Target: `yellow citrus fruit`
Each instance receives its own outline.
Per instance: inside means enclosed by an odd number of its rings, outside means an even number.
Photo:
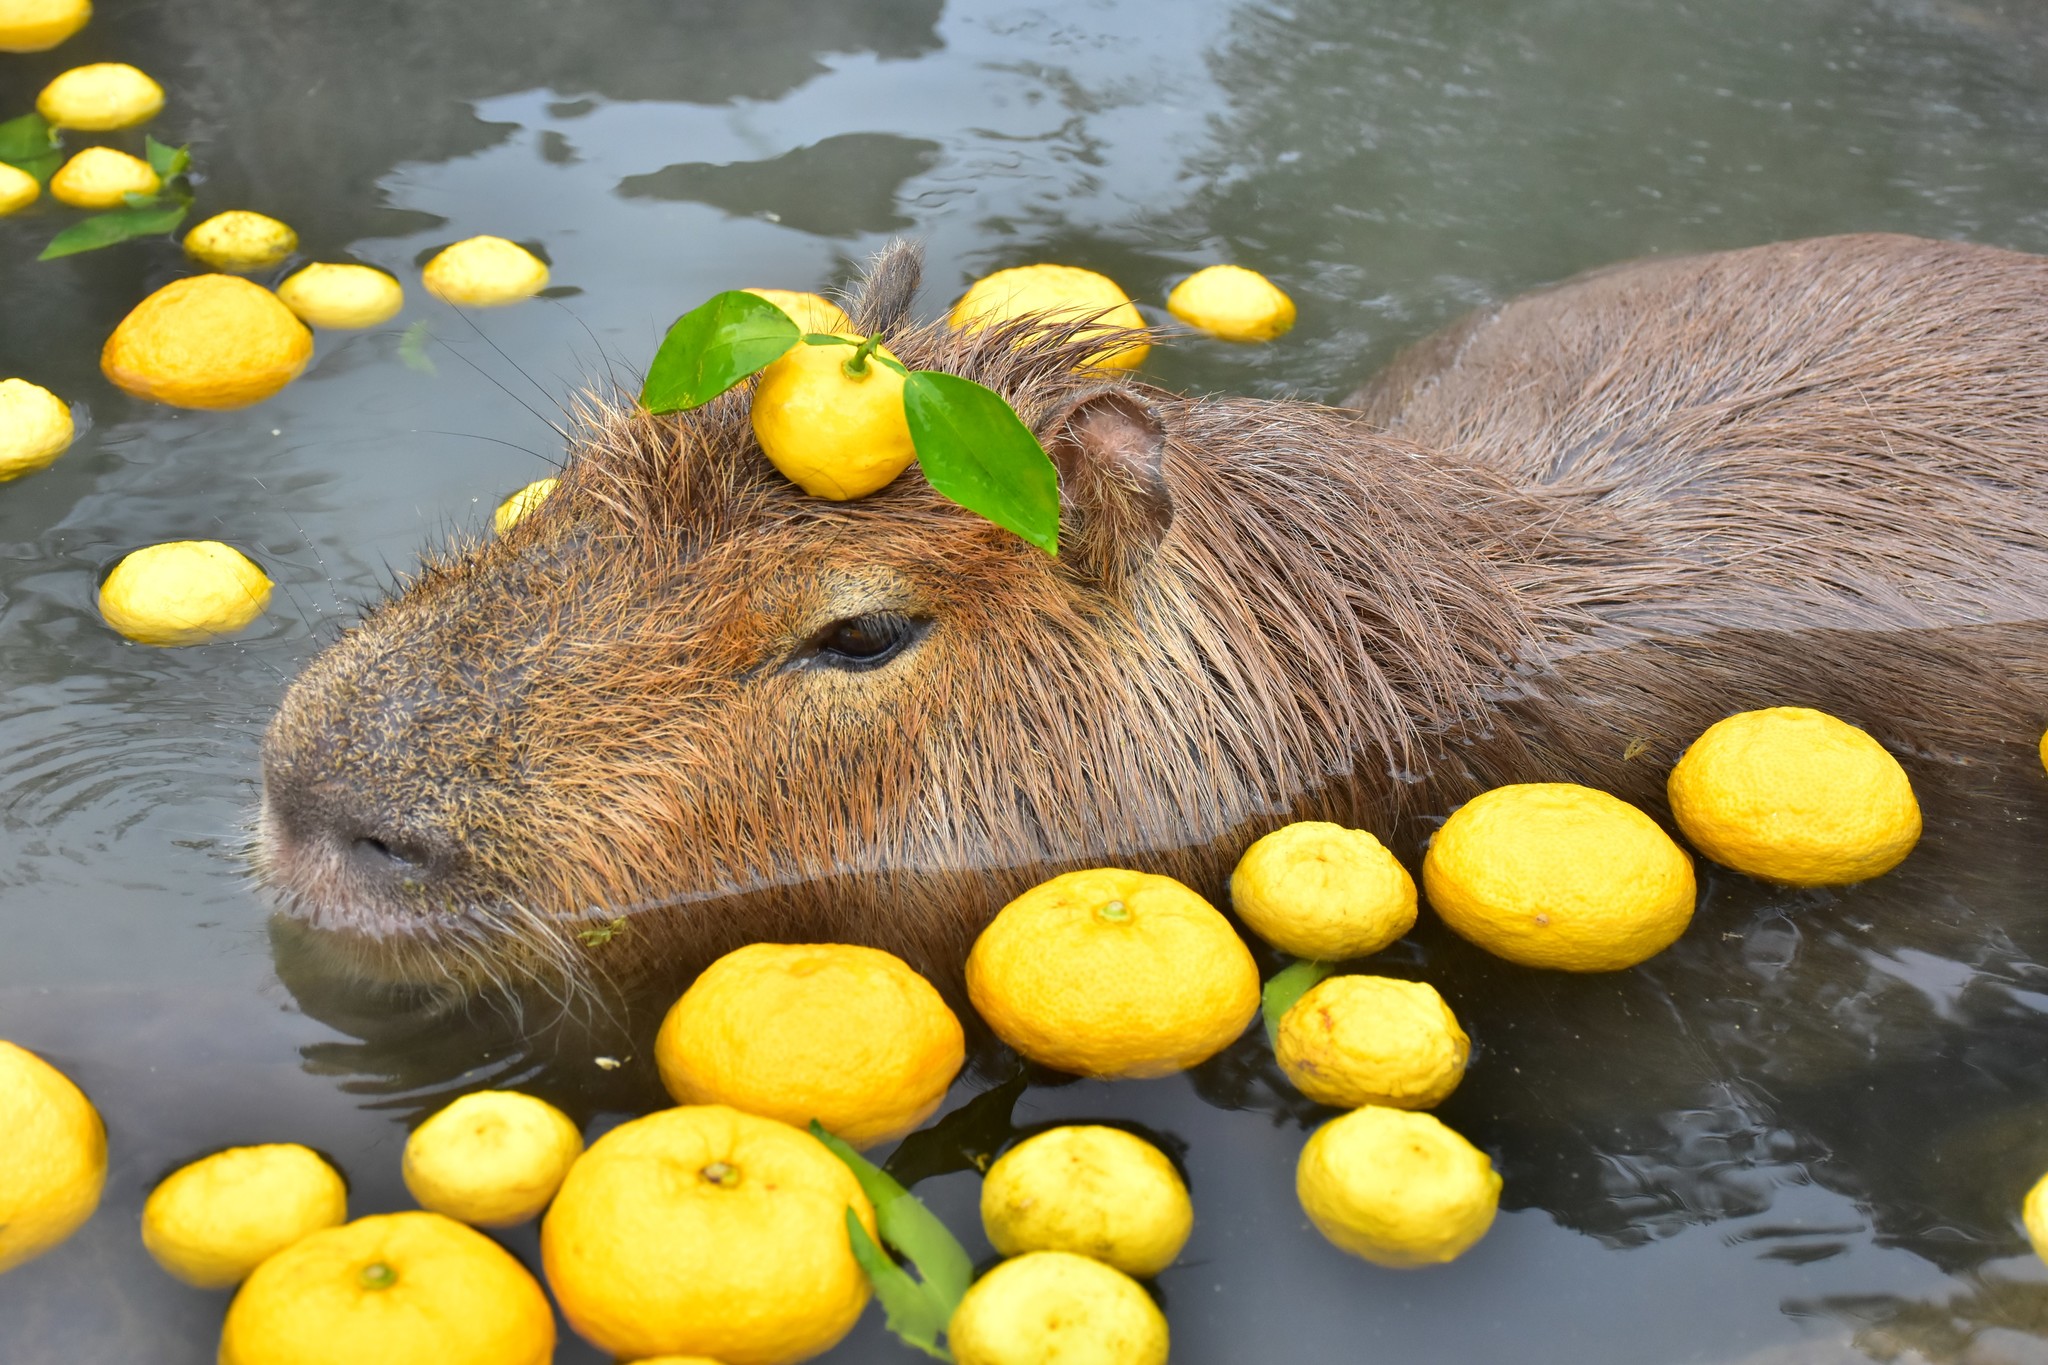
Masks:
[[[477,307],[511,304],[532,296],[546,286],[550,275],[548,265],[520,245],[496,236],[482,235],[460,241],[439,252],[423,269],[423,283],[428,292],[452,304]]]
[[[99,608],[108,625],[124,636],[139,643],[165,647],[197,644],[244,628],[266,609],[273,584],[265,573],[237,549],[214,541],[176,541],[144,547],[125,556],[99,587]]]
[[[1079,318],[1099,318],[1102,330],[1144,327],[1143,319],[1126,293],[1109,277],[1083,268],[1051,264],[1033,264],[998,271],[974,283],[953,309],[948,321],[954,328],[975,331],[1023,317],[1041,314],[1055,324]],[[1141,364],[1150,350],[1149,342],[1135,341],[1089,359],[1094,367],[1129,370]]]
[[[755,288],[744,291],[773,303],[796,322],[807,333],[851,334],[853,327],[851,319],[839,305],[817,293],[810,292]]]
[[[296,1143],[231,1148],[182,1167],[159,1184],[144,1204],[141,1232],[146,1250],[172,1275],[199,1288],[223,1288],[239,1283],[265,1259],[311,1234],[346,1221],[346,1187],[340,1175],[318,1154]]]
[[[1489,791],[1460,807],[1437,832],[1424,859],[1423,882],[1428,901],[1453,930],[1484,949],[1523,965],[1575,971],[1620,970],[1661,952],[1683,933],[1694,911],[1695,883],[1690,859],[1648,815],[1609,794],[1568,783],[1512,785]]]
[[[1186,323],[1228,342],[1268,342],[1288,332],[1297,320],[1294,302],[1267,278],[1254,271],[1227,264],[1208,267],[1183,280],[1168,294],[1167,310]]]
[[[811,1135],[780,1122],[712,1104],[668,1109],[622,1125],[597,1140],[576,1164],[543,1222],[541,1243],[546,1275],[567,1320],[598,1347],[625,1358],[664,1354],[705,1354],[731,1365],[778,1365],[815,1356],[839,1341],[857,1320],[869,1296],[869,1283],[852,1254],[845,1219],[849,1207],[873,1237],[873,1211],[850,1170]]]
[[[707,968],[669,1010],[656,1039],[656,1060],[668,1091],[680,1104],[722,1104],[803,1127],[813,1119],[852,1145],[866,1147],[906,1134],[936,1110],[964,1061],[964,1033],[957,1019],[931,984],[892,954],[859,946],[756,943],[731,952]]]
[[[564,1113],[538,1098],[510,1091],[483,1091],[462,1096],[433,1115],[410,1136],[404,1149],[402,1171],[405,1185],[423,1207],[470,1224],[491,1227],[511,1226],[537,1216],[553,1197],[584,1147],[579,1129]]]
[[[1440,994],[1427,983],[1353,974],[1329,978],[1307,991],[1285,1015],[1278,1028],[1275,1050],[1281,1068],[1304,1095],[1322,1104],[1351,1109],[1370,1104],[1410,1109],[1432,1108],[1447,1098],[1461,1081],[1470,1054],[1469,1040]]]
[[[721,1365],[721,1363],[709,1357],[691,1355],[687,1356],[670,1354],[656,1357],[648,1357],[632,1362],[631,1365]]]
[[[554,1320],[542,1289],[516,1259],[486,1236],[439,1214],[415,1211],[368,1217],[311,1234],[260,1264],[244,1283],[228,1309],[218,1356],[219,1365],[530,1365],[551,1362],[555,1343]]]
[[[400,282],[382,270],[354,263],[316,263],[305,266],[284,280],[277,288],[277,296],[299,319],[312,326],[336,330],[375,327],[396,315],[403,307],[404,295]]]
[[[53,198],[71,207],[96,210],[124,207],[126,194],[154,195],[162,186],[155,171],[145,161],[115,149],[95,146],[83,149],[64,163],[51,178],[49,186]]]
[[[1297,1193],[1303,1208],[1317,1228],[1337,1247],[1385,1267],[1408,1268],[1451,1261],[1482,1238],[1496,1214],[1501,1180],[1487,1156],[1431,1115],[1383,1106],[1365,1106],[1323,1125],[1306,1144],[1297,1166]]]
[[[0,1039],[0,1274],[60,1244],[89,1218],[97,1206],[106,1175],[107,1149],[104,1127],[95,1108],[71,1081],[36,1055]]]
[[[857,352],[852,346],[798,344],[763,370],[752,403],[752,426],[761,448],[781,472],[811,495],[840,501],[864,496],[888,484],[916,458],[903,405],[904,376],[878,359],[895,359],[885,348],[877,347],[857,375],[846,368]]]
[[[0,216],[10,215],[32,204],[41,196],[41,186],[36,177],[11,164],[0,162]]]
[[[0,0],[0,52],[33,52],[46,50],[59,44],[82,28],[90,19],[92,11],[90,0]]]
[[[0,381],[0,483],[45,468],[67,449],[74,439],[74,424],[68,408],[56,396],[39,386],[16,377]]]
[[[2048,732],[2044,732],[2038,747],[2039,756],[2043,765],[2044,771],[2048,771]]]
[[[1864,731],[1815,709],[1780,707],[1740,713],[1715,723],[1691,745],[1670,774],[1667,791],[1674,817],[1684,835],[1706,856],[1737,871],[1778,883],[1807,886],[1855,883],[1894,868],[1914,848],[1922,829],[1921,814],[1907,776],[1895,758]]]
[[[143,299],[119,324],[103,346],[101,367],[113,384],[138,397],[184,408],[227,409],[249,405],[273,395],[303,371],[313,352],[312,334],[271,292],[250,281],[232,275],[210,274],[176,280]]]
[[[2044,1261],[2048,1261],[2048,1175],[2045,1175],[2030,1188],[2023,1201],[2022,1210],[2023,1223],[2033,1249]]]
[[[1066,1125],[1035,1135],[1004,1153],[987,1171],[979,1203],[983,1225],[992,1246],[1005,1257],[1036,1250],[1056,1250],[1092,1257],[1135,1277],[1150,1278],[1173,1263],[1191,1232],[1193,1214],[1186,1187],[1170,1161],[1152,1144],[1119,1129],[1090,1125]]]
[[[957,1365],[1166,1365],[1170,1337],[1166,1320],[1149,1295],[1131,1278],[1101,1261],[1057,1250],[1032,1251],[1001,1263],[969,1288],[948,1325],[947,1337]]]
[[[186,254],[218,270],[257,271],[276,265],[297,249],[297,235],[287,224],[262,214],[245,210],[230,210],[212,216],[192,228],[182,241]]]
[[[124,63],[107,62],[81,66],[62,73],[43,88],[36,101],[36,109],[51,125],[83,131],[109,131],[131,127],[146,122],[162,110],[165,98],[163,87],[139,69]]]
[[[1312,961],[1335,961],[1379,952],[1411,929],[1417,916],[1417,890],[1408,872],[1373,834],[1327,822],[1307,821],[1288,825],[1259,839],[1243,855],[1231,877],[1231,905],[1255,935],[1285,952]]]
[[[1160,1076],[1198,1064],[1238,1038],[1258,1009],[1260,985],[1254,960],[1226,919],[1194,891],[1168,877],[1106,867],[1068,873],[1041,884],[1007,904],[978,937],[966,966],[967,987],[974,1006],[997,1034],[1023,1056],[1059,1070],[1103,1078]]]
[[[560,482],[558,478],[550,477],[531,482],[504,500],[495,510],[493,520],[495,533],[502,536],[552,494]]]

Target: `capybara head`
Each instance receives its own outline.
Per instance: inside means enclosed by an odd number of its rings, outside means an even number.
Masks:
[[[1292,403],[1282,425],[1261,404],[1179,399],[1077,364],[1104,344],[1069,327],[1002,326],[972,335],[903,321],[917,259],[902,247],[882,258],[852,308],[908,365],[965,375],[1001,392],[1040,436],[1061,472],[1062,544],[1056,558],[937,495],[913,470],[870,498],[838,503],[807,496],[776,473],[752,440],[746,386],[681,417],[651,417],[624,400],[590,400],[558,490],[504,536],[442,554],[316,659],[289,690],[265,740],[259,871],[294,916],[367,976],[472,984],[539,974],[683,972],[754,939],[839,940],[883,946],[941,978],[955,974],[975,933],[1008,897],[1056,870],[1117,860],[1198,879],[1216,876],[1212,846],[1234,848],[1323,789],[1344,793],[1357,750],[1378,749],[1390,800],[1408,759],[1412,710],[1468,711],[1480,666],[1510,655],[1517,632],[1486,569],[1431,541],[1462,495],[1418,488],[1399,449],[1378,464],[1328,458],[1359,438],[1337,414]],[[1337,546],[1350,570],[1340,582],[1324,566]]]

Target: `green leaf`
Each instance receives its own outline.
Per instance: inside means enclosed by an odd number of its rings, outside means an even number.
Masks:
[[[88,217],[64,229],[39,253],[38,260],[50,260],[102,248],[135,238],[169,233],[182,221],[189,207],[187,201],[151,207],[126,208]]]
[[[937,1343],[951,1316],[929,1292],[928,1287],[918,1284],[873,1242],[854,1210],[849,1207],[844,1213],[853,1256],[868,1277],[885,1312],[885,1325],[904,1342],[939,1360],[952,1362],[951,1353]]]
[[[186,171],[190,164],[189,147],[172,147],[158,141],[152,136],[145,135],[146,160],[161,180],[168,182]]]
[[[0,123],[0,160],[17,165],[49,156],[59,143],[58,132],[39,114],[34,112]]]
[[[65,160],[63,152],[51,152],[46,155],[8,162],[46,185],[53,174],[61,167]]]
[[[969,380],[941,372],[920,370],[910,373],[904,387],[905,413],[918,459],[931,486],[951,500],[1012,531],[1051,554],[1057,554],[1059,504],[1057,472],[1036,439],[1001,396]]]
[[[1262,994],[1262,1013],[1269,1043],[1277,1045],[1277,1033],[1282,1018],[1309,989],[1333,973],[1333,963],[1298,960],[1277,973],[1265,983]]]
[[[938,1218],[905,1187],[813,1120],[809,1130],[852,1170],[875,1209],[877,1227],[885,1243],[909,1259],[948,1319],[973,1279],[972,1264],[963,1247]]]
[[[800,327],[773,303],[742,290],[720,293],[679,319],[669,330],[651,364],[639,401],[648,412],[658,414],[692,409],[709,402],[772,363],[797,344],[802,334]]]
[[[431,339],[426,322],[422,320],[410,325],[403,334],[398,349],[398,357],[409,369],[430,376],[437,374],[436,366],[426,350],[427,342]]]
[[[933,1125],[911,1133],[898,1145],[886,1164],[885,1171],[908,1188],[928,1178],[965,1170],[984,1172],[998,1151],[1016,1132],[1012,1116],[1015,1105],[1028,1086],[1029,1071],[1021,1065],[1007,1080],[981,1093],[944,1115]]]

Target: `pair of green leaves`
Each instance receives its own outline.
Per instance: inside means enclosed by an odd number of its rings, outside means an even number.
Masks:
[[[145,156],[163,187],[154,195],[127,194],[123,208],[96,214],[66,227],[39,253],[39,260],[51,260],[109,246],[135,238],[168,234],[183,221],[193,200],[186,177],[191,165],[188,148],[169,146],[145,136]],[[59,132],[36,112],[0,123],[0,162],[6,162],[46,183],[64,161]]]
[[[908,370],[879,356],[870,359],[904,373],[904,412],[920,467],[936,492],[1057,555],[1059,503],[1057,473],[1036,438],[1001,396],[971,381],[939,371]],[[639,402],[652,414],[684,411],[704,405],[762,370],[799,344],[845,346],[844,338],[804,333],[797,323],[773,303],[745,291],[727,291],[686,314],[670,328],[649,369]]]
[[[965,1250],[934,1214],[901,1184],[813,1120],[809,1130],[852,1171],[872,1205],[882,1243],[903,1255],[919,1273],[915,1279],[872,1239],[852,1208],[846,1210],[845,1219],[853,1255],[868,1277],[884,1309],[888,1328],[904,1341],[938,1360],[953,1360],[939,1340],[973,1279],[972,1264]]]

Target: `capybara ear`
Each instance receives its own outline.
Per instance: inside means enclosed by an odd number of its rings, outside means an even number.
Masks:
[[[858,332],[864,335],[886,333],[899,326],[907,316],[921,283],[922,265],[922,245],[909,239],[895,238],[870,260],[862,280],[848,295],[847,310]]]
[[[1077,398],[1049,427],[1048,452],[1058,470],[1063,521],[1059,560],[1065,568],[1115,588],[1149,562],[1173,520],[1173,507],[1163,471],[1164,429],[1158,414],[1138,394],[1123,388],[1104,388]]]

